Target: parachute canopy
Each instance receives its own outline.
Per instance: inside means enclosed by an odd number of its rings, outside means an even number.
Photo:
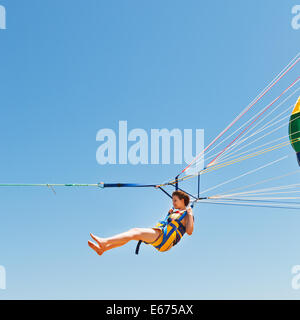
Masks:
[[[297,155],[297,160],[300,167],[300,97],[299,97],[294,109],[290,118],[289,125],[289,135],[291,143]]]

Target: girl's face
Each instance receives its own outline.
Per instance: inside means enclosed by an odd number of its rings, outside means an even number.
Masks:
[[[185,208],[184,199],[179,199],[179,197],[177,196],[173,196],[172,199],[173,203],[173,207],[176,209],[180,209]]]

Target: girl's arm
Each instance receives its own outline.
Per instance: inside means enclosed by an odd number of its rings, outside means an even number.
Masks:
[[[194,220],[193,213],[191,208],[189,208],[187,209],[186,222],[186,232],[189,236],[190,235],[193,233],[194,227]]]

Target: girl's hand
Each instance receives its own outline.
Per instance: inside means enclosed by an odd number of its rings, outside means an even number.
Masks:
[[[187,211],[187,213],[192,214],[193,214],[192,209],[193,208],[188,208]]]
[[[192,208],[188,208],[187,211],[187,219],[186,228],[186,232],[188,235],[192,235],[194,228],[194,218],[192,210]]]
[[[170,209],[168,213],[171,214],[173,211],[173,209]]]

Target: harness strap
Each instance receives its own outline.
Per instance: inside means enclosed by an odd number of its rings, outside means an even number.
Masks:
[[[140,245],[141,245],[143,241],[141,240],[139,240],[137,246],[136,247],[135,254],[138,255],[140,247]]]
[[[177,244],[178,244],[178,243],[181,239],[185,233],[185,228],[181,222],[181,220],[185,217],[181,217],[184,216],[187,214],[187,211],[177,220],[175,221],[178,223],[178,227],[176,229],[176,237],[173,243],[173,246]]]
[[[168,224],[173,228],[168,232],[168,228],[164,228],[163,233],[163,238],[161,243],[159,243],[161,244],[154,247],[159,250],[165,243],[170,237],[174,230],[176,230],[176,226],[172,223]]]
[[[187,214],[187,210],[179,217],[181,218],[176,219],[177,222],[181,222],[186,215]]]

